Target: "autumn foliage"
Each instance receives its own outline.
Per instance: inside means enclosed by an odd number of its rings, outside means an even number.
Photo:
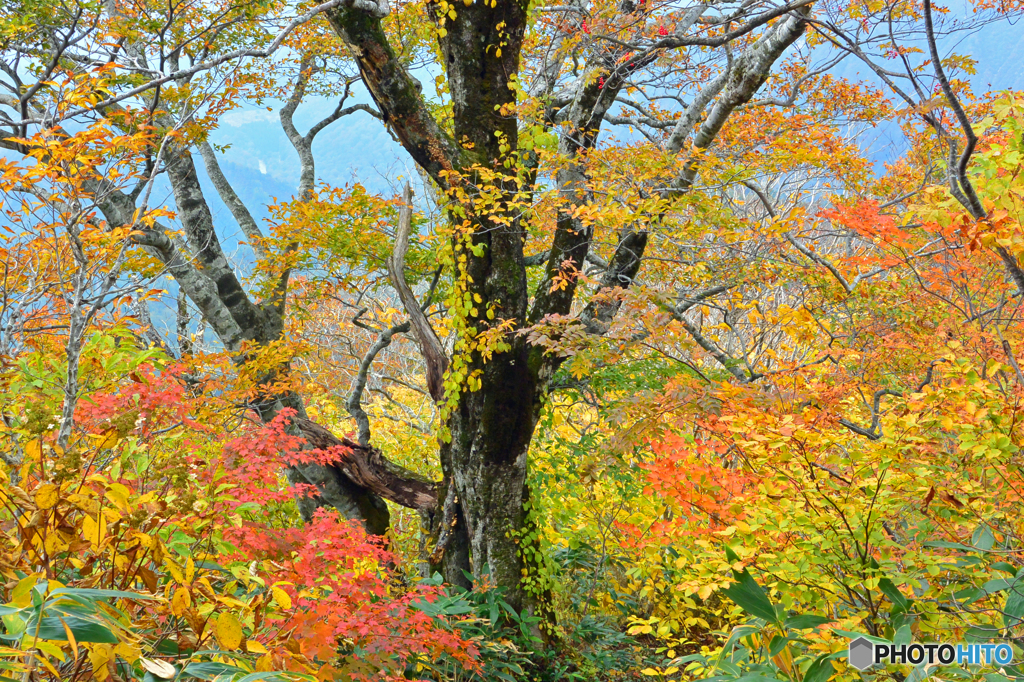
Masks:
[[[939,51],[953,37],[1019,19],[1020,3],[983,1],[956,10],[917,2],[557,3],[486,0],[402,2],[15,2],[0,9],[0,681],[302,680],[816,682],[1024,679],[1024,462],[1024,96],[1016,90],[977,91],[974,57]],[[234,150],[218,143],[231,114],[270,115],[299,160],[295,193],[278,197],[229,179]],[[379,126],[411,165],[335,186],[317,170],[317,134],[356,114]],[[874,642],[1009,642],[1018,665],[888,665],[862,672],[846,664],[848,642],[862,634]]]

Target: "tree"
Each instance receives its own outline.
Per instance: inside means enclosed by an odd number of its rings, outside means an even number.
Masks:
[[[525,568],[520,541],[527,524],[527,452],[545,395],[562,359],[516,334],[489,349],[473,342],[498,319],[515,331],[572,312],[578,278],[565,272],[586,262],[593,233],[576,215],[586,203],[586,171],[578,158],[594,147],[606,115],[636,74],[671,50],[698,44],[723,45],[768,23],[771,18],[785,16],[741,52],[734,65],[674,129],[667,149],[678,153],[704,109],[714,100],[710,115],[697,130],[694,148],[707,149],[735,107],[747,102],[767,78],[772,65],[803,31],[805,10],[796,4],[733,18],[741,25],[716,37],[687,35],[701,14],[695,11],[670,17],[681,21],[670,38],[644,36],[654,22],[633,7],[604,8],[606,31],[627,37],[627,47],[600,40],[584,47],[589,52],[582,74],[571,82],[560,84],[562,53],[570,53],[571,28],[586,31],[587,19],[553,30],[554,52],[537,65],[537,80],[529,85],[521,83],[523,50],[530,21],[525,3],[432,7],[451,96],[451,128],[449,132],[433,117],[415,83],[395,55],[381,27],[386,7],[341,6],[328,11],[330,22],[356,58],[364,82],[405,149],[453,202],[448,211],[464,307],[466,333],[453,358],[447,414],[448,442],[442,446],[441,535],[454,520],[455,528],[444,555],[444,577],[458,584],[471,555],[476,572],[486,564],[499,585],[513,587],[512,604],[523,605],[532,599],[518,588]],[[530,197],[536,189],[535,141],[520,142],[521,128],[533,125],[560,130],[559,153],[569,164],[555,174],[561,201],[553,237],[542,259],[544,275],[530,296],[525,249]],[[602,290],[628,287],[639,269],[648,237],[646,224],[624,230],[602,277]],[[615,315],[617,304],[593,302],[580,311],[580,322],[595,334]],[[540,99],[545,115],[532,119],[515,115],[519,88]],[[673,193],[686,193],[697,175],[695,158],[675,178],[664,178]],[[431,333],[417,334],[430,373],[439,374]],[[415,301],[403,296],[406,310],[414,320],[420,317]],[[430,390],[436,400],[446,397],[435,383]],[[471,380],[464,388],[460,376]]]

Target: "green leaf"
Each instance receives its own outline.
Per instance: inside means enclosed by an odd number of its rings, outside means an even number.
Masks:
[[[802,614],[788,617],[785,621],[785,627],[791,629],[801,630],[814,628],[827,623],[833,622],[833,619],[826,617],[810,614]]]
[[[892,644],[889,640],[873,636],[867,634],[848,631],[838,629],[834,629],[831,631],[851,640],[863,637],[870,642],[877,644]]]
[[[925,662],[914,667],[910,674],[906,677],[906,682],[922,682],[929,678],[928,665],[926,660]]]
[[[785,647],[789,641],[789,638],[781,635],[775,635],[769,643],[769,657],[773,657],[779,654]]]
[[[986,673],[984,676],[986,682],[1010,682],[1010,678],[998,673]]]
[[[747,636],[758,633],[760,629],[752,625],[740,625],[733,629],[729,637],[723,646],[719,656],[719,664],[723,660],[725,656],[738,641]]]
[[[985,595],[1005,590],[1014,585],[1018,581],[1014,578],[997,578],[987,581],[981,588]]]
[[[763,589],[754,579],[745,568],[742,572],[733,574],[737,581],[722,591],[722,592],[744,610],[748,614],[761,618],[769,622],[779,622],[778,615],[773,604]]]
[[[835,670],[831,662],[832,654],[823,654],[815,659],[804,674],[803,682],[826,682],[834,674]]]
[[[195,678],[205,680],[213,680],[218,676],[224,674],[234,675],[238,673],[245,672],[243,669],[223,663],[215,662],[201,662],[188,664],[182,672],[182,676]]]
[[[905,612],[909,610],[910,603],[889,578],[882,578],[879,582],[879,588],[890,600],[896,609]]]
[[[983,523],[976,528],[972,536],[972,545],[983,551],[987,551],[991,549],[995,542],[995,537],[988,525]]]
[[[81,588],[71,588],[63,587],[55,590],[51,593],[51,597],[67,596],[68,597],[76,597],[93,600],[115,599],[120,598],[138,600],[155,600],[156,596],[144,595],[139,593],[116,590]]]
[[[973,626],[967,629],[963,636],[964,640],[971,643],[978,643],[989,642],[998,637],[999,633],[999,629],[995,627]]]
[[[944,541],[929,541],[922,544],[927,548],[950,549],[955,549],[970,552],[976,552],[980,550],[976,547],[969,546],[961,543],[957,543]]]
[[[119,643],[118,639],[109,628],[99,623],[76,616],[68,615],[63,617],[63,623],[66,623],[77,641],[81,643]],[[67,641],[67,636],[61,618],[46,616],[39,622],[38,637],[42,639],[61,641]],[[26,633],[36,633],[36,623],[34,617],[27,626]]]
[[[1004,625],[1008,628],[1012,627],[1024,620],[1024,583],[1019,582],[1010,589],[1003,610]]]

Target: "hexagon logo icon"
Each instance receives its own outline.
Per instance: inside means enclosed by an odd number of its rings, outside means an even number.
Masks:
[[[870,641],[863,637],[858,637],[849,643],[848,661],[850,665],[862,671],[867,669],[873,666],[875,662],[873,652],[874,648]]]

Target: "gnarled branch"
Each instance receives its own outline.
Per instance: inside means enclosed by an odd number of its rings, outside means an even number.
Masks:
[[[339,438],[319,424],[303,418],[296,418],[292,421],[309,445],[316,449],[325,450],[341,446],[348,451],[333,465],[349,481],[401,506],[424,511],[433,510],[437,504],[437,484],[422,476],[388,460],[377,449]]]
[[[426,363],[428,392],[437,403],[444,396],[443,377],[448,365],[448,360],[442,345],[406,281],[404,273],[404,265],[412,228],[412,189],[407,183],[403,195],[403,204],[399,214],[399,222],[393,254],[386,260],[390,280],[397,292],[409,317],[412,333]]]

